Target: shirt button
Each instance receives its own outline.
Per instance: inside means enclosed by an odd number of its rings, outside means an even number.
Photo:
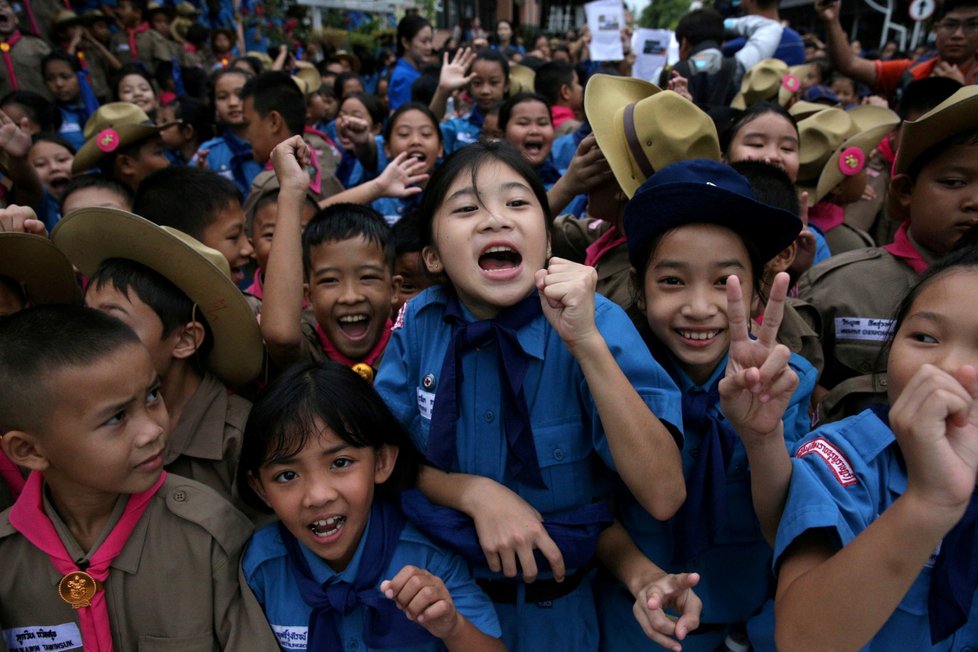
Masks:
[[[553,450],[553,456],[555,460],[560,461],[564,459],[564,452],[559,448]]]
[[[490,410],[489,410],[485,412],[484,416],[485,422],[489,423],[493,422],[495,417],[494,413]]]
[[[351,638],[347,642],[347,650],[352,652],[358,649],[359,645],[358,640]]]
[[[181,490],[179,490],[173,493],[173,499],[178,502],[184,502],[187,500],[187,496],[185,492]]]

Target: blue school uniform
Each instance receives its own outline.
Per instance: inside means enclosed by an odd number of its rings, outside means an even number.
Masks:
[[[335,138],[331,137],[341,153],[340,163],[337,167],[336,176],[345,188],[350,188],[375,178],[386,168],[388,161],[384,149],[384,141],[382,136],[378,135],[375,140],[377,155],[376,167],[371,170],[367,170],[351,150],[344,149]]]
[[[762,535],[752,503],[749,466],[745,448],[737,436],[726,469],[727,519],[705,551],[683,560],[685,550],[677,545],[677,532],[682,528],[677,517],[665,522],[656,520],[629,496],[621,502],[619,517],[635,543],[647,557],[669,572],[699,572],[701,581],[694,590],[703,602],[702,627],[681,643],[684,650],[713,652],[727,635],[725,625],[748,622],[773,595],[774,578],[770,570],[771,549]],[[632,612],[633,598],[624,585],[604,576],[598,588],[598,605],[603,628],[602,650],[654,650],[660,648],[644,635]],[[785,439],[789,449],[809,431],[808,404],[817,379],[817,370],[801,356],[792,354],[789,364],[799,376],[799,385],[792,397],[783,420]],[[685,445],[682,454],[684,476],[688,478],[708,436],[691,415],[684,414]],[[725,375],[726,358],[703,385],[697,385],[668,357],[665,365],[685,397],[694,392],[706,392]],[[717,401],[707,407],[710,415],[723,417]]]
[[[83,128],[89,116],[88,112],[83,104],[71,105],[58,104],[57,106],[62,118],[62,123],[58,133],[74,147],[77,152],[85,143],[85,138],[83,134]]]
[[[255,533],[242,558],[242,572],[261,606],[283,650],[305,650],[311,609],[301,597],[279,524],[273,523],[263,527]],[[489,600],[473,580],[466,565],[458,556],[435,545],[407,523],[401,533],[391,561],[380,575],[381,580],[393,578],[404,566],[411,565],[425,569],[442,579],[458,612],[484,633],[497,638],[501,635],[498,620]],[[333,571],[326,562],[300,544],[301,552],[313,577],[320,585],[337,581],[353,583],[363,560],[365,544],[371,525],[369,520],[351,562],[342,572]],[[353,652],[371,652],[364,640],[364,608],[359,606],[341,619],[338,633],[344,649]],[[432,652],[445,649],[435,638],[431,642],[395,648],[402,652]]]
[[[227,129],[221,136],[205,142],[200,146],[200,150],[208,150],[207,161],[207,167],[224,177],[234,181],[245,197],[249,194],[252,181],[262,170],[261,165],[254,160],[250,143],[236,136],[231,130]]]
[[[410,63],[403,57],[399,57],[390,78],[388,88],[388,102],[389,110],[392,112],[402,105],[411,101],[411,88],[414,82],[421,76],[421,72]]]
[[[410,212],[419,208],[421,203],[422,192],[411,197],[404,198],[390,197],[382,197],[371,202],[370,206],[385,218],[388,224],[392,226],[403,217]]]
[[[840,547],[848,545],[907,490],[907,472],[893,432],[871,409],[857,415],[819,427],[799,445],[792,461],[792,476],[788,496],[775,543],[774,569],[788,547],[808,530],[825,527],[837,535]],[[978,596],[973,600],[967,623],[949,638],[936,645],[931,644],[928,614],[928,595],[935,556],[933,554],[888,621],[864,649],[872,651],[915,650],[965,651],[978,648]]]
[[[441,123],[440,127],[442,134],[444,152],[446,156],[464,146],[478,141],[484,121],[486,115],[475,105],[470,112],[464,116],[452,118]]]
[[[519,343],[529,359],[523,385],[533,436],[533,443],[545,488],[517,481],[507,470],[508,445],[503,423],[497,344],[487,344],[463,355],[458,372],[464,379],[457,396],[459,417],[456,423],[456,456],[450,471],[477,474],[506,485],[544,515],[589,505],[596,493],[596,454],[609,469],[615,469],[606,436],[582,370],[542,313],[515,332]],[[417,448],[427,455],[432,409],[441,384],[440,374],[453,334],[453,326],[444,320],[448,299],[446,288],[435,285],[412,299],[406,306],[392,335],[374,386],[408,430]],[[592,650],[598,647],[598,624],[589,580],[585,577],[573,592],[546,603],[524,603],[525,584],[517,584],[516,604],[496,602],[505,641],[510,650]],[[595,321],[619,365],[648,407],[666,424],[680,424],[679,395],[674,384],[649,353],[628,317],[619,307],[598,294],[595,305]],[[472,566],[476,578],[504,579],[492,573],[484,562]],[[541,570],[540,579],[551,579],[550,570]],[[463,305],[464,318],[476,321]],[[568,568],[568,576],[580,569]]]

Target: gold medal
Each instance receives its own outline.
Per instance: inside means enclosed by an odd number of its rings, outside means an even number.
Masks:
[[[90,607],[91,600],[100,588],[100,583],[85,571],[74,571],[64,576],[59,582],[58,589],[60,597],[75,609]]]
[[[362,377],[368,382],[372,383],[374,376],[374,372],[371,366],[365,363],[358,363],[352,366],[352,370],[358,374]]]

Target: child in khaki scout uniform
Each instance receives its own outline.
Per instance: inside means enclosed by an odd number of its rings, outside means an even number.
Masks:
[[[40,38],[22,34],[18,29],[17,18],[9,0],[0,0],[0,58],[3,62],[0,66],[0,97],[14,90],[23,90],[35,92],[46,98],[51,98],[45,85],[39,63],[42,58],[51,52],[50,46]]]
[[[241,551],[252,530],[249,521],[206,486],[162,471],[169,421],[151,356],[133,331],[118,320],[86,307],[51,306],[28,309],[0,323],[0,428],[5,455],[32,471],[16,504],[0,516],[0,556],[5,562],[0,584],[0,649],[117,650],[175,649],[184,650],[275,650],[274,638],[252,593],[240,584],[238,567]]]
[[[857,412],[869,403],[885,401],[886,379],[878,354],[889,330],[898,299],[915,281],[934,259],[949,252],[967,227],[975,224],[978,188],[978,86],[964,87],[921,118],[903,125],[890,191],[890,205],[905,218],[893,242],[885,247],[862,249],[839,255],[813,268],[799,280],[799,297],[817,307],[821,316],[825,368],[819,384],[829,393],[821,397],[818,416],[828,422]]]
[[[141,63],[151,75],[159,63],[170,61],[170,51],[165,39],[160,38],[151,28],[149,23],[144,20],[145,0],[119,0],[117,8],[117,14],[123,24],[123,29],[113,35],[110,41],[110,50],[123,65],[131,63]]]
[[[899,124],[899,116],[888,109],[874,106],[862,106],[849,111],[831,107],[798,122],[800,141],[800,163],[797,181],[801,190],[808,192],[808,222],[821,230],[833,255],[874,245],[873,240],[867,233],[845,222],[845,207],[860,200],[868,183],[866,164],[873,150],[888,133]]]
[[[89,208],[74,212],[60,223],[52,235],[53,241],[89,279],[85,303],[124,320],[137,332],[150,353],[161,382],[160,389],[170,413],[172,428],[164,456],[165,469],[206,484],[226,497],[230,497],[242,434],[251,404],[227,388],[246,385],[258,375],[263,360],[259,330],[247,302],[231,281],[225,257],[177,230],[159,226],[123,210]]]

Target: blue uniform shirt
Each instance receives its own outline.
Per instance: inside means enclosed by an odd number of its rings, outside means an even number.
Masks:
[[[254,160],[250,143],[238,137],[230,130],[226,129],[222,136],[207,141],[200,146],[200,150],[208,150],[207,161],[207,167],[224,177],[234,181],[246,198],[249,193],[252,181],[262,170],[261,165]]]
[[[62,118],[62,123],[58,133],[63,138],[69,142],[77,151],[84,145],[85,141],[83,133],[83,128],[89,116],[83,104],[71,105],[57,104],[58,108]]]
[[[867,410],[859,414],[818,428],[798,447],[792,462],[792,479],[774,550],[774,568],[789,545],[810,529],[827,528],[835,533],[841,546],[847,546],[907,490],[907,477],[899,447],[890,428],[871,411]],[[978,595],[973,602],[967,623],[952,636],[936,646],[931,645],[928,615],[928,597],[931,571],[936,555],[932,556],[885,625],[864,649],[874,651],[911,650],[961,651],[978,649]]]
[[[411,101],[411,88],[414,82],[421,76],[421,72],[410,63],[403,57],[399,57],[390,78],[388,88],[388,102],[389,110],[392,112],[402,105]]]
[[[485,117],[478,107],[473,107],[472,111],[462,117],[452,118],[441,123],[440,127],[442,134],[444,152],[446,156],[464,146],[478,141]]]
[[[301,598],[277,522],[263,527],[255,533],[242,558],[242,568],[245,578],[265,612],[266,617],[284,650],[305,650],[310,609]],[[436,546],[408,523],[401,534],[397,548],[388,566],[381,575],[381,581],[393,578],[406,564],[425,569],[442,579],[458,612],[484,633],[497,638],[501,635],[499,625],[491,603],[472,578],[464,562],[457,556]],[[299,544],[313,576],[322,584],[335,578],[352,583],[358,571],[369,526],[369,521],[351,562],[341,573],[334,572],[326,562]],[[364,612],[358,608],[341,620],[339,636],[347,652],[369,652],[363,641]],[[398,648],[401,652],[426,652],[445,649],[439,641],[428,645]]]

